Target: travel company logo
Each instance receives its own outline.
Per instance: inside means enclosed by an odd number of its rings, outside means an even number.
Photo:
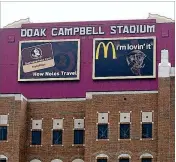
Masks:
[[[26,48],[23,49],[21,53],[22,59],[23,69],[24,73],[26,73],[39,70],[44,69],[51,67],[53,67],[55,64],[53,54],[52,45],[49,43],[44,43],[46,44],[41,44],[39,45]]]
[[[34,59],[40,59],[42,56],[42,50],[39,48],[35,48],[31,50],[31,58]]]

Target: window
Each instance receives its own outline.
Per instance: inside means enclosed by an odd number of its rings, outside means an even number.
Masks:
[[[148,124],[144,123],[146,124],[142,123],[142,138],[152,138],[152,123],[146,123]]]
[[[41,145],[41,130],[32,130],[32,145]]]
[[[142,112],[142,138],[152,138],[152,128],[153,124],[152,126],[153,122],[153,111],[151,112]]]
[[[149,153],[144,153],[140,156],[141,162],[152,162],[152,160],[153,156]]]
[[[40,160],[36,159],[32,160],[29,162],[42,162]]]
[[[39,120],[33,120],[32,118],[32,145],[41,145],[41,141],[42,127],[42,120],[41,119]]]
[[[120,124],[120,139],[129,139],[130,137],[130,124]]]
[[[74,144],[83,144],[84,142],[84,130],[74,130]]]
[[[103,158],[105,159],[97,159],[97,162],[107,162],[107,159]]]
[[[97,162],[107,162],[108,156],[105,154],[100,154],[96,156]]]
[[[84,119],[74,119],[74,144],[84,144],[84,136],[85,132],[84,127]]]
[[[0,162],[7,162],[6,159],[0,159]]]
[[[98,124],[98,139],[108,139],[108,124]]]
[[[119,159],[119,162],[129,162],[129,158],[122,158],[124,159]]]
[[[57,145],[62,144],[62,130],[53,130],[53,145]]]
[[[120,126],[119,130],[120,132],[120,137],[118,138],[123,139],[130,139],[130,131],[131,117],[131,112],[119,112],[120,114],[120,124],[119,122]]]
[[[0,126],[0,141],[6,141],[7,139],[7,126]]]
[[[109,112],[102,112],[100,113],[99,111],[98,116],[98,139],[108,139],[108,126],[109,122],[108,124],[109,118]]]
[[[81,159],[76,159],[71,162],[85,162]]]
[[[6,156],[2,155],[0,155],[0,162],[7,162],[7,158],[8,159]]]
[[[0,141],[7,141],[7,133],[8,119],[8,115],[0,115]],[[2,160],[4,160],[3,158]]]
[[[129,162],[129,159],[131,159],[131,156],[128,154],[124,153],[122,154],[121,154],[118,156],[119,162]]]
[[[142,158],[142,162],[152,162],[152,159],[150,158]]]
[[[62,141],[63,127],[63,119],[53,119],[53,123],[52,136],[52,145],[62,145]]]
[[[55,159],[50,162],[63,162],[63,161],[59,159]]]

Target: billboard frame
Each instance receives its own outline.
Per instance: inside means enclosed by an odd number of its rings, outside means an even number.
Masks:
[[[116,37],[110,38],[94,38],[93,41],[93,57],[92,57],[93,59],[92,64],[93,68],[92,73],[92,79],[95,80],[106,80],[123,79],[140,79],[144,78],[148,79],[152,78],[156,78],[156,36],[149,36],[147,37],[122,37],[114,38]],[[118,76],[102,77],[95,77],[95,44],[96,40],[102,41],[105,40],[111,40],[109,41],[116,40],[128,40],[130,39],[153,39],[153,45],[154,43],[153,48],[153,75],[151,76]]]
[[[18,81],[28,82],[29,81],[63,81],[80,80],[80,39],[61,39],[57,40],[55,39],[53,40],[35,40],[19,41],[19,50],[18,65]],[[77,41],[78,43],[77,59],[77,77],[75,78],[42,78],[38,79],[40,78],[34,79],[20,79],[20,75],[21,61],[21,44],[24,43],[37,43],[37,42],[41,43],[41,42],[45,43],[48,42],[46,43],[57,42],[66,42],[68,41]]]

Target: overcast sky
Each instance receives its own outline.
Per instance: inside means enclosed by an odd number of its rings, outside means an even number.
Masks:
[[[31,22],[51,22],[74,21],[79,21],[102,20],[115,20],[136,19],[143,19],[147,18],[149,13],[157,14],[168,17],[174,19],[175,14],[174,13],[174,9],[175,5],[174,2],[1,2],[1,27],[5,26],[10,23],[18,20],[30,17]]]

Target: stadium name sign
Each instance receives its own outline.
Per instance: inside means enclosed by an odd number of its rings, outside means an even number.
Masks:
[[[55,28],[57,27],[51,28],[49,32],[47,31],[48,30],[47,28],[43,28],[39,29],[40,28],[32,29],[21,29],[21,37],[46,37],[48,33],[50,33],[50,35],[54,37],[57,36],[73,36],[78,35],[82,36],[89,35],[104,35],[106,34],[104,30],[103,32],[103,27],[101,26],[87,26],[83,27],[61,27]],[[137,34],[137,33],[141,34],[150,33],[154,33],[155,31],[155,25],[148,25],[145,24],[141,25],[115,25],[109,26],[110,30],[107,31],[109,31],[111,35],[120,34]]]

